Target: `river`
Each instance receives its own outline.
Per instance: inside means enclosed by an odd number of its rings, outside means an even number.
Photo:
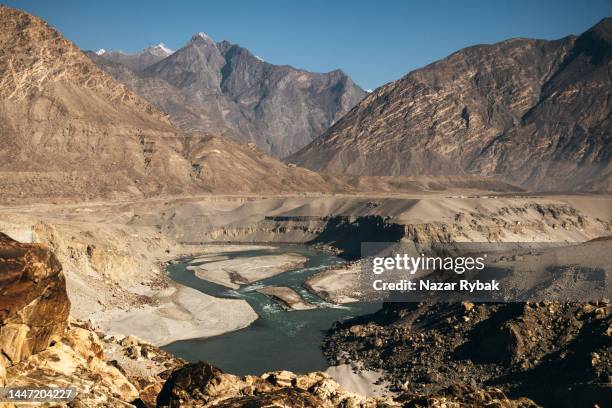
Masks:
[[[210,338],[178,341],[162,347],[166,350],[191,362],[202,360],[210,363],[227,372],[240,375],[251,374],[258,375],[268,371],[288,370],[300,373],[325,370],[328,366],[320,347],[325,331],[336,321],[373,312],[380,308],[380,304],[370,303],[354,303],[342,306],[330,304],[303,288],[303,283],[308,277],[329,266],[343,263],[340,258],[322,252],[305,245],[281,245],[273,248],[223,253],[217,254],[231,258],[240,257],[252,257],[270,254],[291,253],[300,253],[309,259],[303,267],[246,285],[234,290],[197,278],[193,272],[186,269],[191,259],[184,259],[168,267],[169,276],[177,282],[216,297],[245,299],[260,317],[247,328]],[[267,286],[287,286],[299,293],[305,300],[318,306],[315,310],[286,311],[277,302],[255,290]]]

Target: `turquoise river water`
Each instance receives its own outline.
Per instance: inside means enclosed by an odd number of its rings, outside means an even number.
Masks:
[[[184,259],[168,267],[169,276],[177,282],[216,297],[229,298],[238,298],[246,300],[260,317],[247,328],[210,338],[178,341],[165,346],[164,349],[191,362],[202,360],[208,362],[227,372],[240,375],[255,374],[282,369],[300,372],[323,370],[328,366],[323,356],[320,346],[326,330],[336,321],[373,312],[379,308],[381,304],[369,303],[354,303],[342,306],[330,304],[307,290],[302,285],[306,278],[329,266],[341,264],[341,259],[303,245],[281,245],[274,248],[223,253],[219,254],[232,258],[284,253],[300,253],[309,259],[303,267],[246,285],[234,290],[197,278],[193,272],[186,269],[190,259]],[[279,304],[255,290],[266,286],[287,286],[295,290],[306,300],[319,306],[315,309],[298,311],[285,311]]]

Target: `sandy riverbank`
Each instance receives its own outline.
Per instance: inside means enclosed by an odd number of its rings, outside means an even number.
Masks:
[[[93,314],[92,319],[100,318],[99,327],[108,334],[130,334],[146,339],[156,345],[161,346],[175,341],[196,338],[201,338],[214,336],[246,327],[259,317],[245,300],[217,298],[188,287],[173,284],[155,295],[156,302],[133,310],[113,309]]]
[[[257,291],[264,294],[281,303],[287,310],[306,310],[316,308],[316,306],[306,301],[294,290],[288,287],[283,287],[272,286],[259,289]]]
[[[307,257],[294,253],[281,254],[261,255],[228,259],[220,259],[219,254],[213,254],[208,258],[204,257],[200,257],[192,262],[188,269],[194,272],[198,278],[219,284],[234,289],[236,289],[243,285],[274,276],[285,272],[289,270],[301,267],[307,261]]]
[[[66,279],[67,290],[71,304],[71,315],[78,319],[91,322],[93,327],[110,334],[135,335],[156,345],[163,345],[179,340],[214,336],[246,327],[259,317],[245,300],[215,298],[196,290],[175,283],[168,276],[162,264],[173,259],[191,255],[233,251],[269,248],[255,245],[183,245],[172,240],[155,229],[148,226],[127,225],[121,222],[112,223],[113,217],[100,211],[86,211],[82,209],[74,209],[63,218],[47,216],[46,207],[33,213],[20,214],[4,213],[0,218],[0,229],[25,242],[43,242],[50,246],[61,261]],[[123,217],[115,213],[115,221]]]

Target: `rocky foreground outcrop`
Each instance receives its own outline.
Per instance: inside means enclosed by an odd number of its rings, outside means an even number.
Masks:
[[[223,407],[227,408],[250,407],[305,408],[359,407],[367,408],[382,407],[403,407],[408,408],[431,407],[458,407],[489,406],[504,408],[528,408],[538,406],[527,398],[511,400],[499,389],[491,388],[484,389],[458,385],[450,387],[435,395],[405,394],[396,399],[380,397],[376,398],[369,398],[346,391],[342,388],[326,374],[318,372],[303,375],[299,375],[286,371],[268,373],[261,376],[248,376],[241,378],[230,374],[226,374],[208,364],[201,362],[197,364],[188,365],[174,372],[165,384],[157,399],[157,407]]]
[[[18,243],[0,232],[0,359],[5,366],[15,364],[45,349],[62,335],[66,328],[70,305],[66,291],[66,286],[60,264],[54,255],[42,245]]]
[[[122,406],[140,398],[140,393],[156,382],[154,375],[162,369],[150,369],[146,381],[147,387],[142,387],[105,353],[105,349],[109,349],[113,339],[104,341],[86,325],[68,319],[70,304],[66,291],[65,281],[61,266],[54,254],[43,244],[22,244],[0,233],[0,382],[9,387],[74,387],[80,392],[72,406]],[[157,353],[164,355],[164,364],[179,362],[161,351]],[[136,345],[118,342],[125,354]],[[162,380],[158,379],[160,389]]]
[[[188,365],[174,372],[165,384],[157,399],[158,407],[168,407],[189,406],[208,407],[279,406],[296,407],[357,406],[368,403],[374,406],[375,400],[347,392],[327,375],[318,372],[300,376],[287,371],[268,373],[261,376],[247,376],[242,378],[226,373],[206,363],[201,362],[196,364]]]

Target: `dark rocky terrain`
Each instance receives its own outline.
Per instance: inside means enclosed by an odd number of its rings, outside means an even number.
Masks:
[[[147,49],[138,54],[127,54],[118,52],[88,53],[91,59],[130,89],[169,114],[174,122],[183,130],[189,132],[207,132],[230,137],[245,142],[253,142],[262,150],[275,156],[283,157],[300,149],[322,133],[363,98],[365,94],[346,74],[339,70],[326,73],[313,73],[284,65],[274,65],[264,61],[238,45],[223,41],[216,43],[204,33],[198,33],[182,48],[170,55],[166,55],[158,50]]]
[[[495,177],[532,190],[577,191],[611,191],[612,129],[610,99],[612,92],[612,19],[608,17],[578,37],[571,36],[555,41],[512,39],[492,45],[478,45],[464,49],[376,90],[314,142],[286,160],[327,173],[363,175],[472,174]]]
[[[388,303],[376,314],[355,319],[335,326],[325,340],[324,351],[330,363],[335,364],[346,360],[363,362],[366,367],[385,370],[390,381],[407,396],[416,393],[435,394],[455,384],[462,384],[474,387],[493,386],[505,391],[510,397],[525,396],[545,407],[578,407],[607,406],[612,400],[610,377],[612,370],[612,308],[608,302],[575,304],[550,302],[538,303],[476,304],[465,302],[452,304],[442,303],[432,305],[405,303]]]

